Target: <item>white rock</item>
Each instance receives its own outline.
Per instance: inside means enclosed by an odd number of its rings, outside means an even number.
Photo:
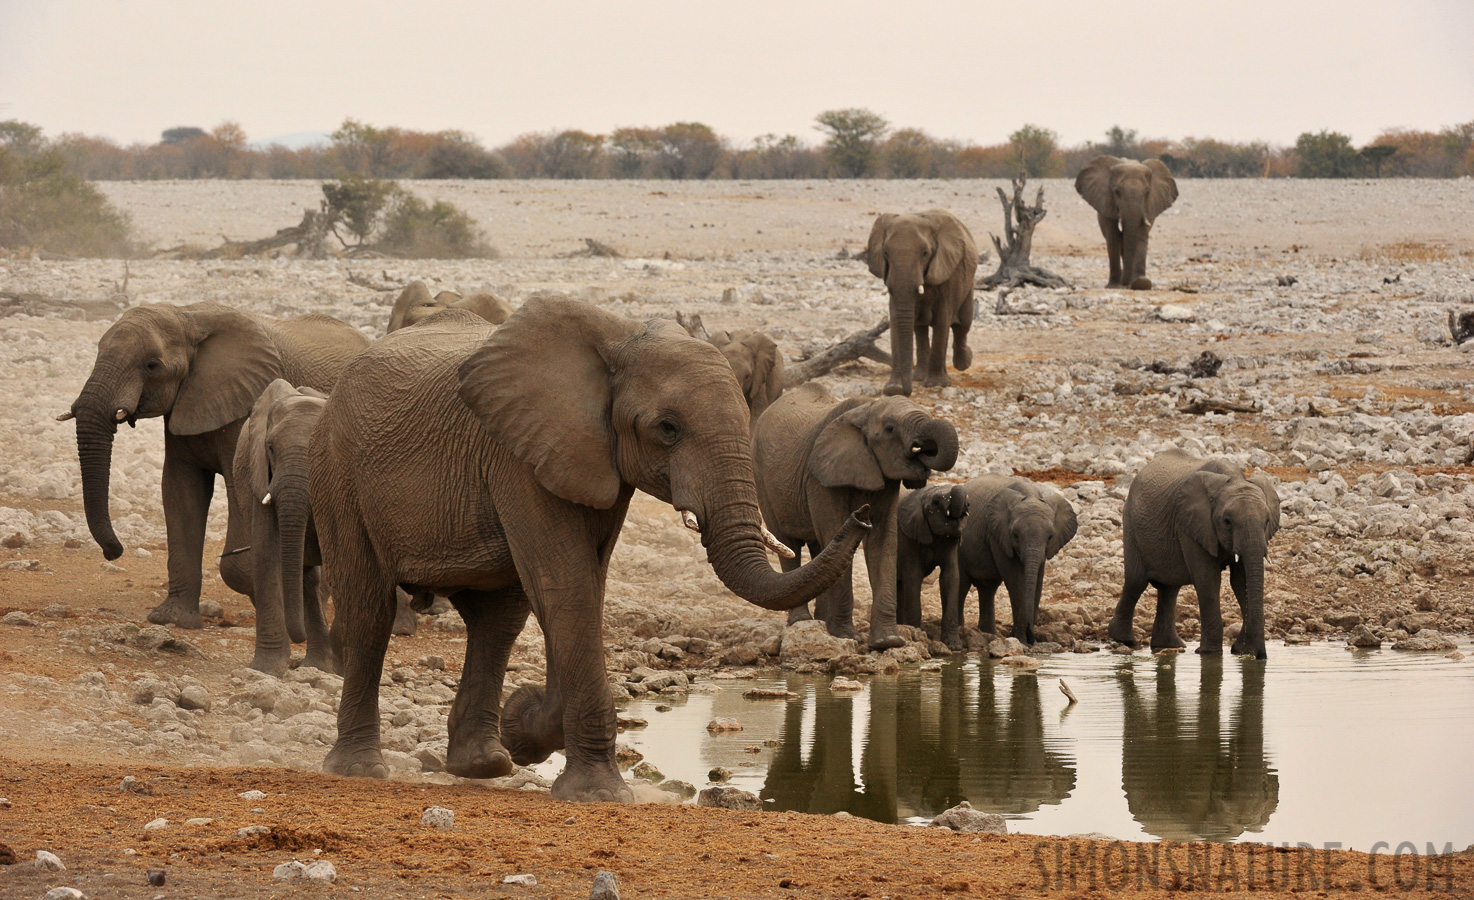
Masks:
[[[439,828],[450,828],[454,826],[454,814],[452,810],[438,806],[432,806],[423,812],[421,823]]]
[[[535,875],[529,874],[517,874],[505,876],[502,883],[516,885],[533,886],[538,883]]]
[[[77,888],[66,886],[58,886],[50,890],[43,896],[43,900],[85,900],[85,894]]]
[[[268,795],[261,791],[252,789],[238,794],[238,797],[243,800],[254,801],[265,799]]]
[[[1005,821],[1001,815],[985,813],[973,809],[968,801],[964,801],[936,816],[930,824],[934,827],[945,827],[957,831],[967,833],[979,832],[1003,834],[1008,833]]]
[[[66,867],[58,857],[49,851],[43,850],[38,850],[33,864],[35,868],[44,871],[65,871]]]
[[[144,831],[152,831],[159,830],[169,827],[168,819],[160,817],[155,819],[144,825]]]
[[[1196,315],[1190,307],[1178,304],[1165,304],[1155,309],[1155,314],[1158,319],[1168,322],[1196,322]]]
[[[270,834],[271,831],[269,827],[264,825],[253,825],[238,829],[237,834],[238,838],[249,838],[258,835],[263,835]]]
[[[316,883],[326,884],[336,881],[336,868],[331,862],[324,860],[318,860],[306,865],[304,873],[306,880]]]
[[[300,862],[295,860],[275,866],[273,870],[273,880],[292,881],[301,880],[305,877],[306,867]]]

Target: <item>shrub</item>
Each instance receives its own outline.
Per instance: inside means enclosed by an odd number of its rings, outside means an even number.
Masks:
[[[478,258],[483,259],[495,258],[497,254],[485,237],[477,222],[468,214],[446,201],[438,200],[431,204],[408,192],[396,191],[383,220],[380,235],[373,248],[396,257],[424,259]]]
[[[1058,135],[1052,130],[1030,124],[1026,124],[1010,135],[1010,143],[1014,151],[1017,167],[1033,178],[1057,176],[1065,170],[1063,160],[1058,151]]]
[[[339,181],[323,183],[322,190],[325,198],[322,207],[327,226],[348,248],[348,244],[339,232],[340,226],[356,239],[356,246],[363,246],[372,234],[382,213],[393,195],[401,190],[394,182],[349,175]]]
[[[826,134],[825,149],[828,161],[833,171],[840,177],[859,178],[869,173],[878,155],[879,142],[889,129],[889,124],[883,116],[863,108],[849,108],[822,112],[815,119],[817,129]]]
[[[1358,163],[1358,152],[1352,147],[1350,137],[1341,133],[1323,130],[1318,133],[1303,132],[1297,140],[1295,147],[1297,158],[1296,174],[1301,177],[1314,178],[1347,178],[1355,175]]]
[[[136,251],[130,221],[94,187],[67,168],[65,156],[45,142],[39,128],[14,121],[0,123],[0,247],[17,248],[23,247],[76,256],[110,257],[127,256]]]

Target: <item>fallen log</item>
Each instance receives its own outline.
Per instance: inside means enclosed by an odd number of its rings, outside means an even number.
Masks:
[[[234,241],[222,235],[223,243],[214,249],[204,249],[188,244],[160,251],[154,256],[167,256],[175,259],[222,260],[233,260],[262,254],[289,246],[297,246],[299,255],[318,257],[322,255],[322,243],[327,231],[320,212],[310,209],[305,211],[301,221],[298,225],[278,230],[273,236],[252,241]]]
[[[830,347],[803,360],[789,363],[786,369],[785,388],[792,388],[823,375],[844,364],[864,358],[889,366],[892,362],[891,354],[875,346],[876,339],[890,328],[888,319],[884,319],[868,331],[857,332]]]
[[[1260,411],[1256,406],[1215,398],[1196,398],[1176,407],[1179,413],[1201,415],[1208,413],[1222,414],[1235,413],[1245,413],[1254,414]]]

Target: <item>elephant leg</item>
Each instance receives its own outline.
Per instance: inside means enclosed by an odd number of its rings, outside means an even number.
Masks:
[[[1142,594],[1148,586],[1148,581],[1144,567],[1135,557],[1134,553],[1126,553],[1125,574],[1122,593],[1108,627],[1108,634],[1111,639],[1129,647],[1136,647],[1136,641],[1133,622],[1137,604]]]
[[[872,594],[872,602],[867,643],[870,650],[881,650],[903,646],[905,642],[897,629],[897,599],[896,595],[897,537],[893,503],[889,504],[890,508],[880,509],[885,503],[876,503],[877,526],[864,539],[864,551]],[[848,579],[840,579],[845,582],[846,592],[850,597],[852,609],[852,587]]]
[[[792,559],[780,558],[780,569],[784,572],[796,571],[801,565],[803,543],[785,541],[784,543],[793,551],[794,555]],[[792,625],[802,621],[808,621],[813,619],[808,602],[788,610],[787,624]],[[823,549],[814,544],[809,544],[810,560]]]
[[[1153,651],[1186,647],[1176,630],[1176,614],[1177,598],[1181,587],[1156,584],[1157,604],[1150,647]]]
[[[952,605],[960,609],[960,600],[953,604],[948,600],[955,597],[959,589],[959,574],[955,546],[950,552],[944,555],[940,563],[940,572],[938,581],[939,593],[943,607],[943,642],[947,644],[945,623],[947,606]],[[948,645],[949,649],[962,649],[962,644],[959,633],[958,621],[954,612],[952,627],[952,636],[957,646]],[[918,625],[920,625],[920,610],[918,606]]]
[[[1255,600],[1249,591],[1246,567],[1242,563],[1230,565],[1230,585],[1240,606],[1242,622],[1240,633],[1233,642],[1231,652],[1235,654],[1252,655],[1261,658],[1264,648],[1264,620],[1262,607]]]
[[[978,627],[980,631],[989,634],[997,635],[995,599],[997,590],[1002,583],[1001,579],[988,579],[977,583],[979,602],[979,612]]]
[[[460,686],[450,712],[447,770],[457,776],[469,778],[497,778],[509,774],[513,767],[512,757],[501,741],[500,726],[503,684],[507,663],[516,639],[523,629],[530,611],[530,606],[521,584],[493,592],[460,591],[449,599],[467,624],[467,649]]]
[[[965,645],[960,633],[962,620],[962,609],[965,604],[970,587],[970,582],[959,574],[954,566],[951,586],[949,590],[945,568],[941,580],[942,617],[941,624],[941,640],[952,650],[956,651],[964,649]]]
[[[928,377],[931,354],[929,329],[931,316],[925,315],[930,299],[923,297],[918,303],[916,319],[914,323],[914,336],[916,352],[913,380],[924,381]]]
[[[322,767],[330,774],[384,778],[389,774],[380,749],[379,685],[393,622],[395,606],[394,587],[376,566],[366,536],[360,536],[351,547],[342,547],[337,558],[353,564],[339,565],[332,573],[337,609],[333,630],[335,647],[342,655],[343,684],[338,715],[338,738]]]
[[[816,599],[814,618],[825,622],[828,633],[839,638],[859,640],[853,624],[853,586],[849,577],[842,577]]]
[[[183,628],[201,628],[202,622],[199,607],[205,527],[216,474],[167,456],[167,451],[162,476],[162,494],[167,534],[169,589],[165,600],[147,615],[147,621],[154,624],[174,624]]]
[[[950,378],[946,371],[946,354],[949,331],[949,325],[939,316],[935,316],[932,327],[932,342],[927,363],[927,371],[923,383],[927,387],[944,387],[950,384]]]
[[[953,352],[953,368],[960,372],[965,371],[971,367],[973,360],[973,355],[968,343],[968,335],[975,313],[975,303],[972,293],[972,287],[968,286],[966,296],[953,318],[952,330]]]
[[[254,564],[254,554],[248,551],[224,556],[219,560],[219,570],[222,580],[231,590],[251,598],[256,597]],[[244,512],[237,509],[238,504],[232,503],[228,505],[226,536],[224,546],[226,552],[253,544],[252,530],[244,516]],[[231,489],[227,483],[227,492]]]
[[[1223,625],[1220,600],[1221,584],[1221,572],[1215,568],[1213,571],[1200,573],[1194,584],[1199,603],[1200,640],[1197,652],[1201,654],[1222,654]],[[1233,576],[1232,572],[1230,577],[1232,585]]]
[[[1123,239],[1119,223],[1114,219],[1103,216],[1098,216],[1098,222],[1106,242],[1110,273],[1107,288],[1123,287],[1122,256],[1122,247]]]
[[[396,613],[391,634],[399,636],[412,636],[416,634],[418,629],[418,620],[417,615],[412,606],[412,598],[400,588],[396,588]]]
[[[908,554],[908,558],[897,560],[897,603],[896,620],[898,625],[921,627],[921,598],[922,582],[928,570],[920,560]]]
[[[328,672],[335,671],[328,626],[325,618],[323,601],[325,594],[322,583],[320,566],[306,566],[303,571],[303,599],[307,649],[302,665],[306,667],[313,667]]]

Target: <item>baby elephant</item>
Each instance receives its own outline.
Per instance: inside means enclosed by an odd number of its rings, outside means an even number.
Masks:
[[[1011,636],[1030,646],[1035,642],[1034,631],[1041,597],[1045,562],[1056,556],[1078,531],[1077,515],[1070,503],[1054,488],[1017,477],[991,475],[974,479],[965,485],[971,512],[963,531],[958,553],[961,575],[956,592],[944,596],[942,639],[952,649],[961,649],[960,629],[964,602],[972,586],[978,587],[980,631],[996,634],[994,599],[999,584],[1006,585],[1013,617]]]
[[[768,335],[757,331],[720,331],[710,336],[709,341],[721,351],[732,368],[748,404],[751,422],[755,423],[763,411],[783,394],[785,377],[784,357],[777,345]]]
[[[946,599],[956,592],[958,581],[957,550],[969,509],[967,492],[963,486],[942,484],[910,491],[900,499],[897,509],[897,624],[919,627],[922,625],[920,593],[923,579],[935,569],[940,568],[939,587],[945,609]]]
[[[1199,599],[1201,627],[1200,653],[1221,654],[1223,625],[1219,603],[1222,570],[1226,567],[1243,615],[1242,629],[1231,651],[1266,658],[1263,615],[1264,567],[1268,541],[1280,528],[1279,498],[1268,476],[1260,472],[1249,478],[1228,459],[1203,460],[1176,448],[1161,453],[1140,471],[1130,488],[1122,516],[1125,569],[1125,584],[1109,628],[1110,638],[1134,647],[1133,617],[1138,599],[1149,584],[1157,589],[1157,607],[1151,640],[1152,650],[1185,646],[1175,629],[1175,602],[1181,586],[1192,584]]]

